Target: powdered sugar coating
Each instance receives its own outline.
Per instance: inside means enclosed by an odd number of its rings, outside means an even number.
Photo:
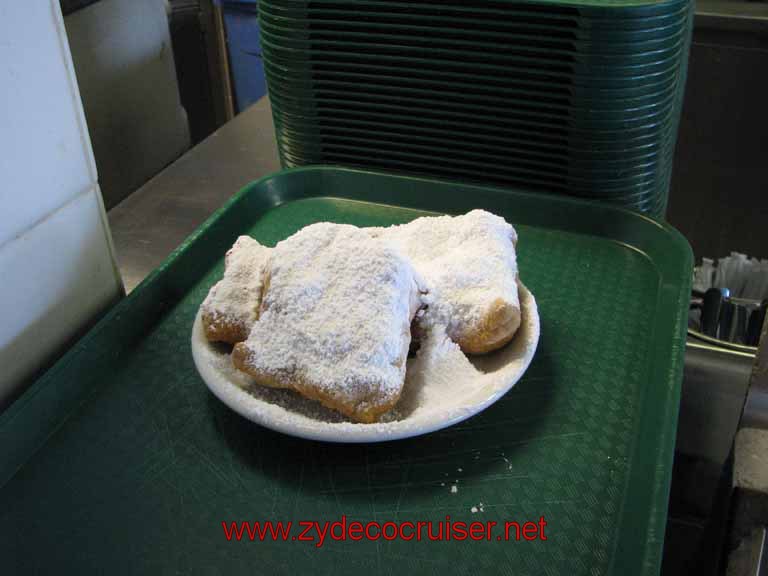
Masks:
[[[308,382],[325,396],[362,411],[372,406],[396,402],[402,389],[410,337],[409,326],[418,289],[412,267],[392,243],[372,237],[368,231],[349,225],[319,223],[307,227],[274,247],[268,270],[268,286],[264,296],[260,319],[254,323],[246,343],[249,368],[273,381],[287,386],[296,381]]]
[[[507,278],[517,278],[514,254],[515,230],[501,218],[479,210],[463,216],[419,219],[405,226],[371,229],[326,224],[314,225],[350,229],[352,250],[344,249],[350,255],[360,255],[360,247],[375,239],[382,242],[412,265],[411,276],[429,277],[429,282],[418,280],[420,287],[432,289],[427,297],[431,306],[423,320],[426,329],[418,355],[408,360],[404,386],[398,403],[373,424],[351,423],[348,418],[292,391],[266,387],[234,367],[229,354],[210,345],[204,338],[199,314],[193,337],[193,354],[200,373],[213,392],[231,407],[248,418],[274,429],[309,438],[336,441],[367,441],[410,436],[461,420],[494,400],[514,383],[530,362],[538,339],[538,321],[534,298],[523,289],[520,295],[523,312],[523,322],[515,339],[497,354],[469,359],[453,340],[456,323],[449,326],[454,302],[440,302],[468,296],[469,306],[485,307],[493,291],[498,299],[500,286],[507,300],[518,303],[517,285],[504,287],[495,280],[484,285],[481,280],[499,271],[499,263],[506,267]],[[334,349],[335,343],[320,354],[329,385],[346,396],[354,387],[332,380],[350,371],[334,359],[344,347]],[[285,334],[284,329],[264,330],[256,345],[249,345],[253,361],[272,346],[271,337]],[[298,261],[297,287],[304,282],[319,260],[305,253]],[[279,350],[292,354],[298,347],[291,336],[272,349],[273,360],[279,360]],[[319,364],[311,362],[305,373],[315,382]],[[286,380],[302,372],[295,367],[272,372],[286,374]],[[464,274],[465,281],[441,278],[441,272]],[[277,269],[286,260],[276,257],[269,266]],[[308,292],[318,298],[324,291],[317,285]],[[355,322],[349,321],[341,330],[352,334]],[[464,321],[472,317],[472,309],[465,311]],[[367,288],[376,291],[380,285],[372,282]],[[368,308],[369,317],[375,318],[380,315]],[[350,316],[347,306],[338,317]],[[299,257],[301,251],[296,248],[294,256]]]
[[[192,334],[192,352],[196,367],[209,388],[222,402],[246,418],[274,430],[300,437],[330,442],[373,442],[410,437],[440,429],[463,420],[488,406],[504,395],[518,380],[525,371],[534,355],[539,337],[539,320],[534,297],[521,286],[520,293],[523,320],[520,329],[508,346],[489,356],[475,357],[474,366],[455,344],[438,328],[427,335],[417,356],[409,359],[406,380],[401,398],[394,410],[382,416],[377,423],[365,424],[351,422],[343,416],[289,390],[270,389],[256,383],[252,378],[235,368],[226,349],[213,345],[205,338],[200,313],[196,318]]]
[[[483,210],[474,210],[464,215],[456,216],[422,217],[404,225],[373,229],[372,233],[397,245],[409,259],[429,289],[429,296],[425,299],[429,306],[425,319],[429,325],[445,325],[450,336],[460,338],[461,334],[473,331],[481,324],[488,311],[499,299],[509,306],[519,308],[515,246],[517,235],[513,227],[502,218]]]
[[[263,286],[264,270],[269,258],[271,250],[248,236],[240,236],[225,256],[225,270],[223,278],[211,289],[202,305],[203,312],[213,321],[222,321],[242,325],[246,333],[250,330],[257,317]]]

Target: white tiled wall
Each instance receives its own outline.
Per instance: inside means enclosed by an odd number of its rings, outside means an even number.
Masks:
[[[21,2],[0,2],[0,275],[0,406],[51,358],[67,340],[117,296],[122,288],[114,261],[90,145],[58,0],[34,0]]]
[[[71,61],[58,9],[48,0],[34,0],[27,2],[0,2],[0,133],[2,148],[0,156],[0,208],[0,245],[27,229],[41,218],[88,188],[97,179],[80,103]]]

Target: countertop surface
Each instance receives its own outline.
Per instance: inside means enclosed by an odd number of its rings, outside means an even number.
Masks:
[[[280,169],[270,106],[267,98],[263,98],[227,123],[158,174],[119,204],[109,211],[108,216],[119,269],[127,292],[131,291],[189,235],[232,195],[249,182]]]

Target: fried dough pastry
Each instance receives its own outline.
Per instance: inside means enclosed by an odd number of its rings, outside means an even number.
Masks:
[[[271,250],[248,236],[240,236],[226,255],[224,276],[210,291],[202,305],[202,321],[205,334],[208,340],[235,344],[246,339],[253,324],[257,319],[264,286],[264,272]]]
[[[418,275],[422,277],[429,291],[427,319],[447,325],[447,333],[465,353],[482,354],[498,349],[511,340],[520,325],[520,307],[517,282],[518,276],[515,248],[517,237],[515,229],[502,218],[482,210],[474,210],[464,215],[456,216],[422,217],[404,225],[373,229],[372,234],[396,244],[411,262]]]
[[[410,323],[421,301],[417,278],[410,263],[392,243],[372,236],[369,231],[348,225],[318,223],[307,227],[274,247],[265,275],[265,290],[258,319],[254,321],[247,339],[234,347],[232,357],[235,366],[253,377],[257,383],[271,387],[292,389],[360,422],[372,422],[397,403],[402,390],[410,341]]]

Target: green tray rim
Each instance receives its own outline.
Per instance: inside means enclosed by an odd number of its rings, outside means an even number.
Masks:
[[[539,80],[497,78],[497,84],[489,84],[490,89],[502,90],[509,93],[533,95],[545,95],[550,98],[570,99],[575,102],[626,101],[657,99],[668,91],[678,89],[674,75],[672,78],[624,89],[585,89],[579,84],[564,82],[546,82]],[[341,81],[348,77],[355,82],[385,82],[393,84],[420,84],[426,86],[457,86],[477,89],[481,82],[489,80],[489,75],[484,78],[469,74],[437,73],[444,78],[430,77],[418,77],[413,73],[406,75],[400,72],[399,76],[395,67],[390,70],[379,67],[377,73],[352,68],[342,69],[317,69],[313,63],[310,77],[306,78],[294,76],[279,66],[269,66],[271,74],[282,83],[298,90],[312,90],[316,83],[335,79]],[[509,84],[500,84],[506,80]]]
[[[632,495],[632,506],[622,508],[621,527],[610,570],[647,575],[659,573],[676,432],[693,255],[687,240],[668,223],[613,206],[560,196],[544,197],[539,194],[425,178],[418,178],[325,166],[315,166],[277,172],[245,185],[174,250],[133,292],[113,307],[94,327],[0,416],[0,487],[4,486],[99,387],[73,376],[96,364],[109,365],[123,350],[99,355],[98,347],[89,345],[100,338],[119,338],[128,350],[183,294],[209,270],[243,227],[253,220],[253,213],[239,208],[258,208],[259,215],[287,202],[316,197],[333,197],[456,214],[483,202],[515,202],[529,210],[526,224],[603,237],[645,254],[660,275],[649,381],[658,381],[663,410],[648,412],[639,424],[638,437],[651,438],[655,449],[633,454],[639,464],[632,469],[653,470],[653,483],[640,474],[630,473],[624,503]],[[394,199],[390,190],[348,187],[331,196],[310,191],[304,185],[282,195],[274,181],[293,179],[300,183],[309,176],[321,184],[339,177],[361,184],[375,180],[398,181],[402,188]],[[443,194],[412,194],[418,185],[431,190],[449,186],[469,193],[445,199]],[[594,218],[591,225],[572,218],[575,210]],[[546,215],[531,208],[545,201],[551,211]],[[68,375],[73,383],[65,390],[60,386]],[[216,255],[199,260],[204,250]]]
[[[472,61],[450,60],[451,56],[464,54],[460,51],[447,51],[439,52],[435,50],[427,55],[414,56],[407,54],[395,54],[376,52],[363,53],[352,50],[315,50],[304,48],[293,48],[274,43],[263,33],[261,39],[263,54],[267,60],[281,59],[292,65],[311,64],[310,56],[320,55],[343,59],[349,62],[387,62],[397,61],[407,65],[412,63],[417,65],[434,64],[449,69],[457,69],[510,70],[512,64],[530,69],[536,69],[556,66],[565,69],[567,73],[588,77],[605,78],[635,76],[665,72],[679,67],[683,48],[679,49],[677,53],[658,60],[630,65],[591,63],[582,58],[571,60],[556,60],[533,56],[510,56],[507,61]],[[573,56],[581,56],[575,52]]]
[[[530,157],[570,160],[574,167],[588,166],[596,162],[606,165],[631,165],[638,161],[657,161],[663,151],[659,145],[649,144],[638,147],[636,152],[626,149],[606,151],[590,150],[584,153],[584,147],[563,145],[559,147],[553,145],[547,149],[540,145],[536,148],[526,147],[522,138],[505,140],[485,136],[490,142],[482,142],[480,138],[471,139],[468,134],[439,129],[429,132],[415,128],[407,133],[408,139],[417,137],[425,141],[443,138],[463,138],[462,143],[469,148],[480,149],[493,147],[509,151],[520,152]],[[289,123],[285,118],[281,117],[281,133],[289,135],[293,138],[310,138],[322,143],[324,139],[341,135],[335,133],[368,134],[380,134],[403,138],[403,133],[399,133],[394,128],[377,130],[352,126],[347,123],[339,127],[324,126],[319,129],[308,127],[300,128]]]
[[[622,9],[629,11],[629,16],[642,18],[650,13],[656,15],[663,15],[671,8],[686,4],[686,0],[570,0],[543,0],[536,2],[529,0],[509,1],[512,9],[497,9],[492,12],[501,15],[511,11],[523,12],[538,17],[548,17],[560,19],[575,18],[590,19],[588,18],[610,19],[616,16],[622,17]],[[338,2],[331,0],[320,0],[315,4],[320,5],[328,2],[339,5],[347,4],[354,5],[380,6],[388,9],[393,5],[385,0],[342,0]],[[293,5],[297,8],[281,8],[285,10],[294,10],[302,12],[310,12],[306,0],[262,0],[263,4],[274,6],[281,2],[285,5]],[[433,9],[438,4],[434,2],[415,1],[398,4],[399,7]],[[471,11],[465,7],[454,6],[448,6],[455,13]],[[548,9],[564,11],[558,14],[541,11],[544,6]],[[313,8],[312,11],[321,10],[332,10],[325,8]],[[446,8],[441,4],[441,10]],[[484,11],[490,13],[489,8]]]
[[[504,36],[506,42],[493,43],[487,42],[476,42],[446,37],[429,37],[424,39],[422,47],[427,47],[427,44],[440,44],[448,41],[455,42],[459,50],[469,50],[472,45],[475,52],[487,47],[530,50],[539,43],[538,50],[544,49],[540,43],[560,44],[561,46],[553,49],[554,53],[578,53],[600,57],[613,56],[638,56],[673,49],[682,42],[685,31],[684,27],[687,21],[687,10],[683,10],[680,27],[666,36],[661,35],[660,30],[670,28],[666,26],[640,31],[634,31],[635,36],[659,34],[659,37],[633,38],[628,33],[620,41],[616,32],[616,40],[594,34],[590,40],[553,38],[547,36],[515,32]],[[387,46],[397,46],[396,40],[405,41],[409,36],[396,32],[403,28],[393,25],[391,31],[372,34],[364,29],[358,32],[349,30],[343,31],[331,29],[325,30],[312,21],[312,28],[283,26],[289,18],[273,16],[265,11],[261,12],[262,29],[281,42],[290,42],[307,49],[317,42],[337,42],[328,40],[324,36],[333,36],[340,43],[356,44],[362,42],[354,38],[368,38],[393,39]],[[421,27],[425,30],[443,31],[428,27]],[[276,18],[282,21],[278,23],[269,21]],[[376,42],[363,42],[375,46]],[[659,45],[654,48],[648,45]]]
[[[639,141],[657,141],[666,123],[662,122],[630,128],[596,131],[553,122],[548,123],[537,119],[523,118],[519,115],[511,121],[496,124],[503,127],[500,131],[517,130],[521,133],[537,134],[544,130],[556,131],[558,137],[565,138],[570,132],[576,135],[570,140],[589,144],[596,142],[608,148],[613,148],[614,144],[635,143]],[[316,106],[316,111],[310,115],[294,113],[283,108],[279,99],[271,102],[273,108],[279,108],[279,115],[300,125],[313,126],[322,111],[324,118],[333,118],[333,115],[342,112],[349,114],[372,114],[385,120],[391,117],[403,121],[409,121],[412,117],[402,113],[408,109],[400,105],[387,105],[386,110],[396,110],[396,112],[373,112],[369,104],[350,101],[349,106],[357,106],[353,109],[342,107],[340,103],[321,108]],[[480,114],[467,115],[467,117],[479,122],[495,120],[491,117]],[[473,129],[468,122],[454,121],[446,121],[446,125],[462,125],[462,129]],[[427,117],[432,124],[439,123],[439,119]],[[598,134],[600,138],[587,138],[591,135]],[[374,108],[379,107],[384,108],[383,104],[374,104]],[[499,131],[498,127],[492,125],[493,129]],[[529,127],[522,130],[521,126]]]

